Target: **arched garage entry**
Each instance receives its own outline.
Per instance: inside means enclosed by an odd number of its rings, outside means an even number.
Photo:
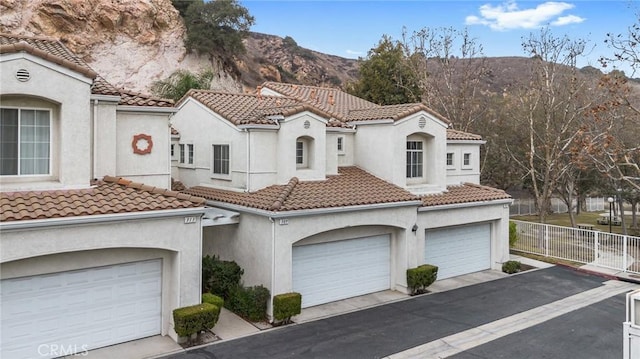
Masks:
[[[304,308],[357,296],[390,289],[392,285],[392,267],[394,252],[393,238],[397,229],[388,227],[362,227],[326,232],[294,243],[292,250],[292,262],[293,290],[302,294],[302,307]]]

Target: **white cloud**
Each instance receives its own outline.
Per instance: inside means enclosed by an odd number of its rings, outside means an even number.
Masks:
[[[360,51],[356,51],[347,49],[346,52],[346,54],[353,56],[360,56],[364,55],[364,53]]]
[[[555,2],[551,1],[540,4],[534,8],[520,10],[515,0],[511,0],[496,6],[485,4],[479,8],[480,16],[472,15],[466,17],[466,25],[483,25],[488,26],[492,29],[502,31],[513,29],[529,29],[538,28],[545,25],[550,24],[554,26],[561,26],[569,24],[583,22],[585,19],[575,15],[570,15],[560,16],[566,11],[574,8],[574,5],[566,2]]]

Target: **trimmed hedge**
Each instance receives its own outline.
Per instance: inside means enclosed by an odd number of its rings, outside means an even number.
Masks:
[[[279,294],[273,297],[273,315],[275,320],[281,321],[286,324],[291,322],[291,317],[301,313],[301,294],[294,292],[289,293]]]
[[[225,300],[229,299],[231,289],[240,285],[242,275],[244,274],[244,270],[234,261],[225,261],[219,260],[217,256],[210,256],[208,255],[202,258],[202,287],[204,292],[209,292],[218,296]]]
[[[261,285],[258,286],[248,287],[237,286],[230,291],[230,297],[225,301],[225,305],[228,309],[241,316],[253,322],[264,321],[268,318],[266,313],[268,301],[270,297],[270,293],[268,289]]]
[[[511,274],[516,273],[521,271],[521,262],[517,261],[509,260],[511,261],[504,262],[502,266],[502,271],[506,273]]]
[[[179,308],[173,310],[174,328],[177,334],[182,337],[186,337],[198,333],[203,330],[214,327],[219,318],[219,308],[213,304],[207,303],[202,303],[202,304]]]
[[[224,300],[220,297],[210,293],[206,293],[202,295],[202,303],[207,303],[215,305],[218,309],[218,313],[219,315],[221,309],[224,305]]]
[[[419,266],[415,268],[408,269],[406,273],[408,287],[410,288],[412,294],[420,294],[425,292],[427,290],[425,288],[432,284],[437,278],[438,267],[433,265],[425,264]]]

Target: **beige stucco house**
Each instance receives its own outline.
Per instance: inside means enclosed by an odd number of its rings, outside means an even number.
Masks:
[[[114,88],[59,42],[49,39],[0,34],[0,297],[0,358],[45,358],[84,352],[95,348],[158,334],[174,336],[171,311],[177,307],[200,303],[203,200],[168,190],[171,182],[169,117],[175,112],[172,102],[141,95]]]
[[[189,188],[184,193],[206,198],[208,205],[240,213],[238,224],[204,228],[203,233],[203,253],[238,262],[245,271],[245,285],[265,285],[273,295],[292,291],[301,292],[305,307],[384,290],[407,291],[406,270],[425,263],[438,264],[440,279],[491,268],[498,269],[508,258],[508,206],[511,200],[505,192],[479,185],[479,148],[483,142],[480,136],[450,129],[448,120],[421,104],[380,106],[335,89],[268,82],[252,94],[234,94],[193,89],[176,104],[177,111],[172,118],[172,175]]]

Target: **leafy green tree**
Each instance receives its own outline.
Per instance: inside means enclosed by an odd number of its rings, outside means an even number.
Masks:
[[[185,18],[185,23],[187,30],[187,37],[185,45],[189,51],[196,51],[203,54],[217,55],[223,59],[228,60],[245,51],[243,40],[247,35],[250,28],[254,23],[254,17],[250,15],[248,9],[242,6],[235,0],[216,0],[204,3],[195,2],[188,7]]]
[[[378,104],[385,105],[416,102],[420,101],[420,91],[415,75],[406,65],[403,49],[400,44],[394,41],[388,36],[384,35],[376,47],[371,49],[365,59],[359,59],[359,80],[348,85],[346,89],[348,93]]]
[[[176,101],[183,97],[190,89],[209,89],[214,76],[212,69],[206,69],[196,74],[192,73],[187,70],[178,70],[171,74],[167,79],[153,82],[151,90],[154,94],[163,98],[169,98]]]

